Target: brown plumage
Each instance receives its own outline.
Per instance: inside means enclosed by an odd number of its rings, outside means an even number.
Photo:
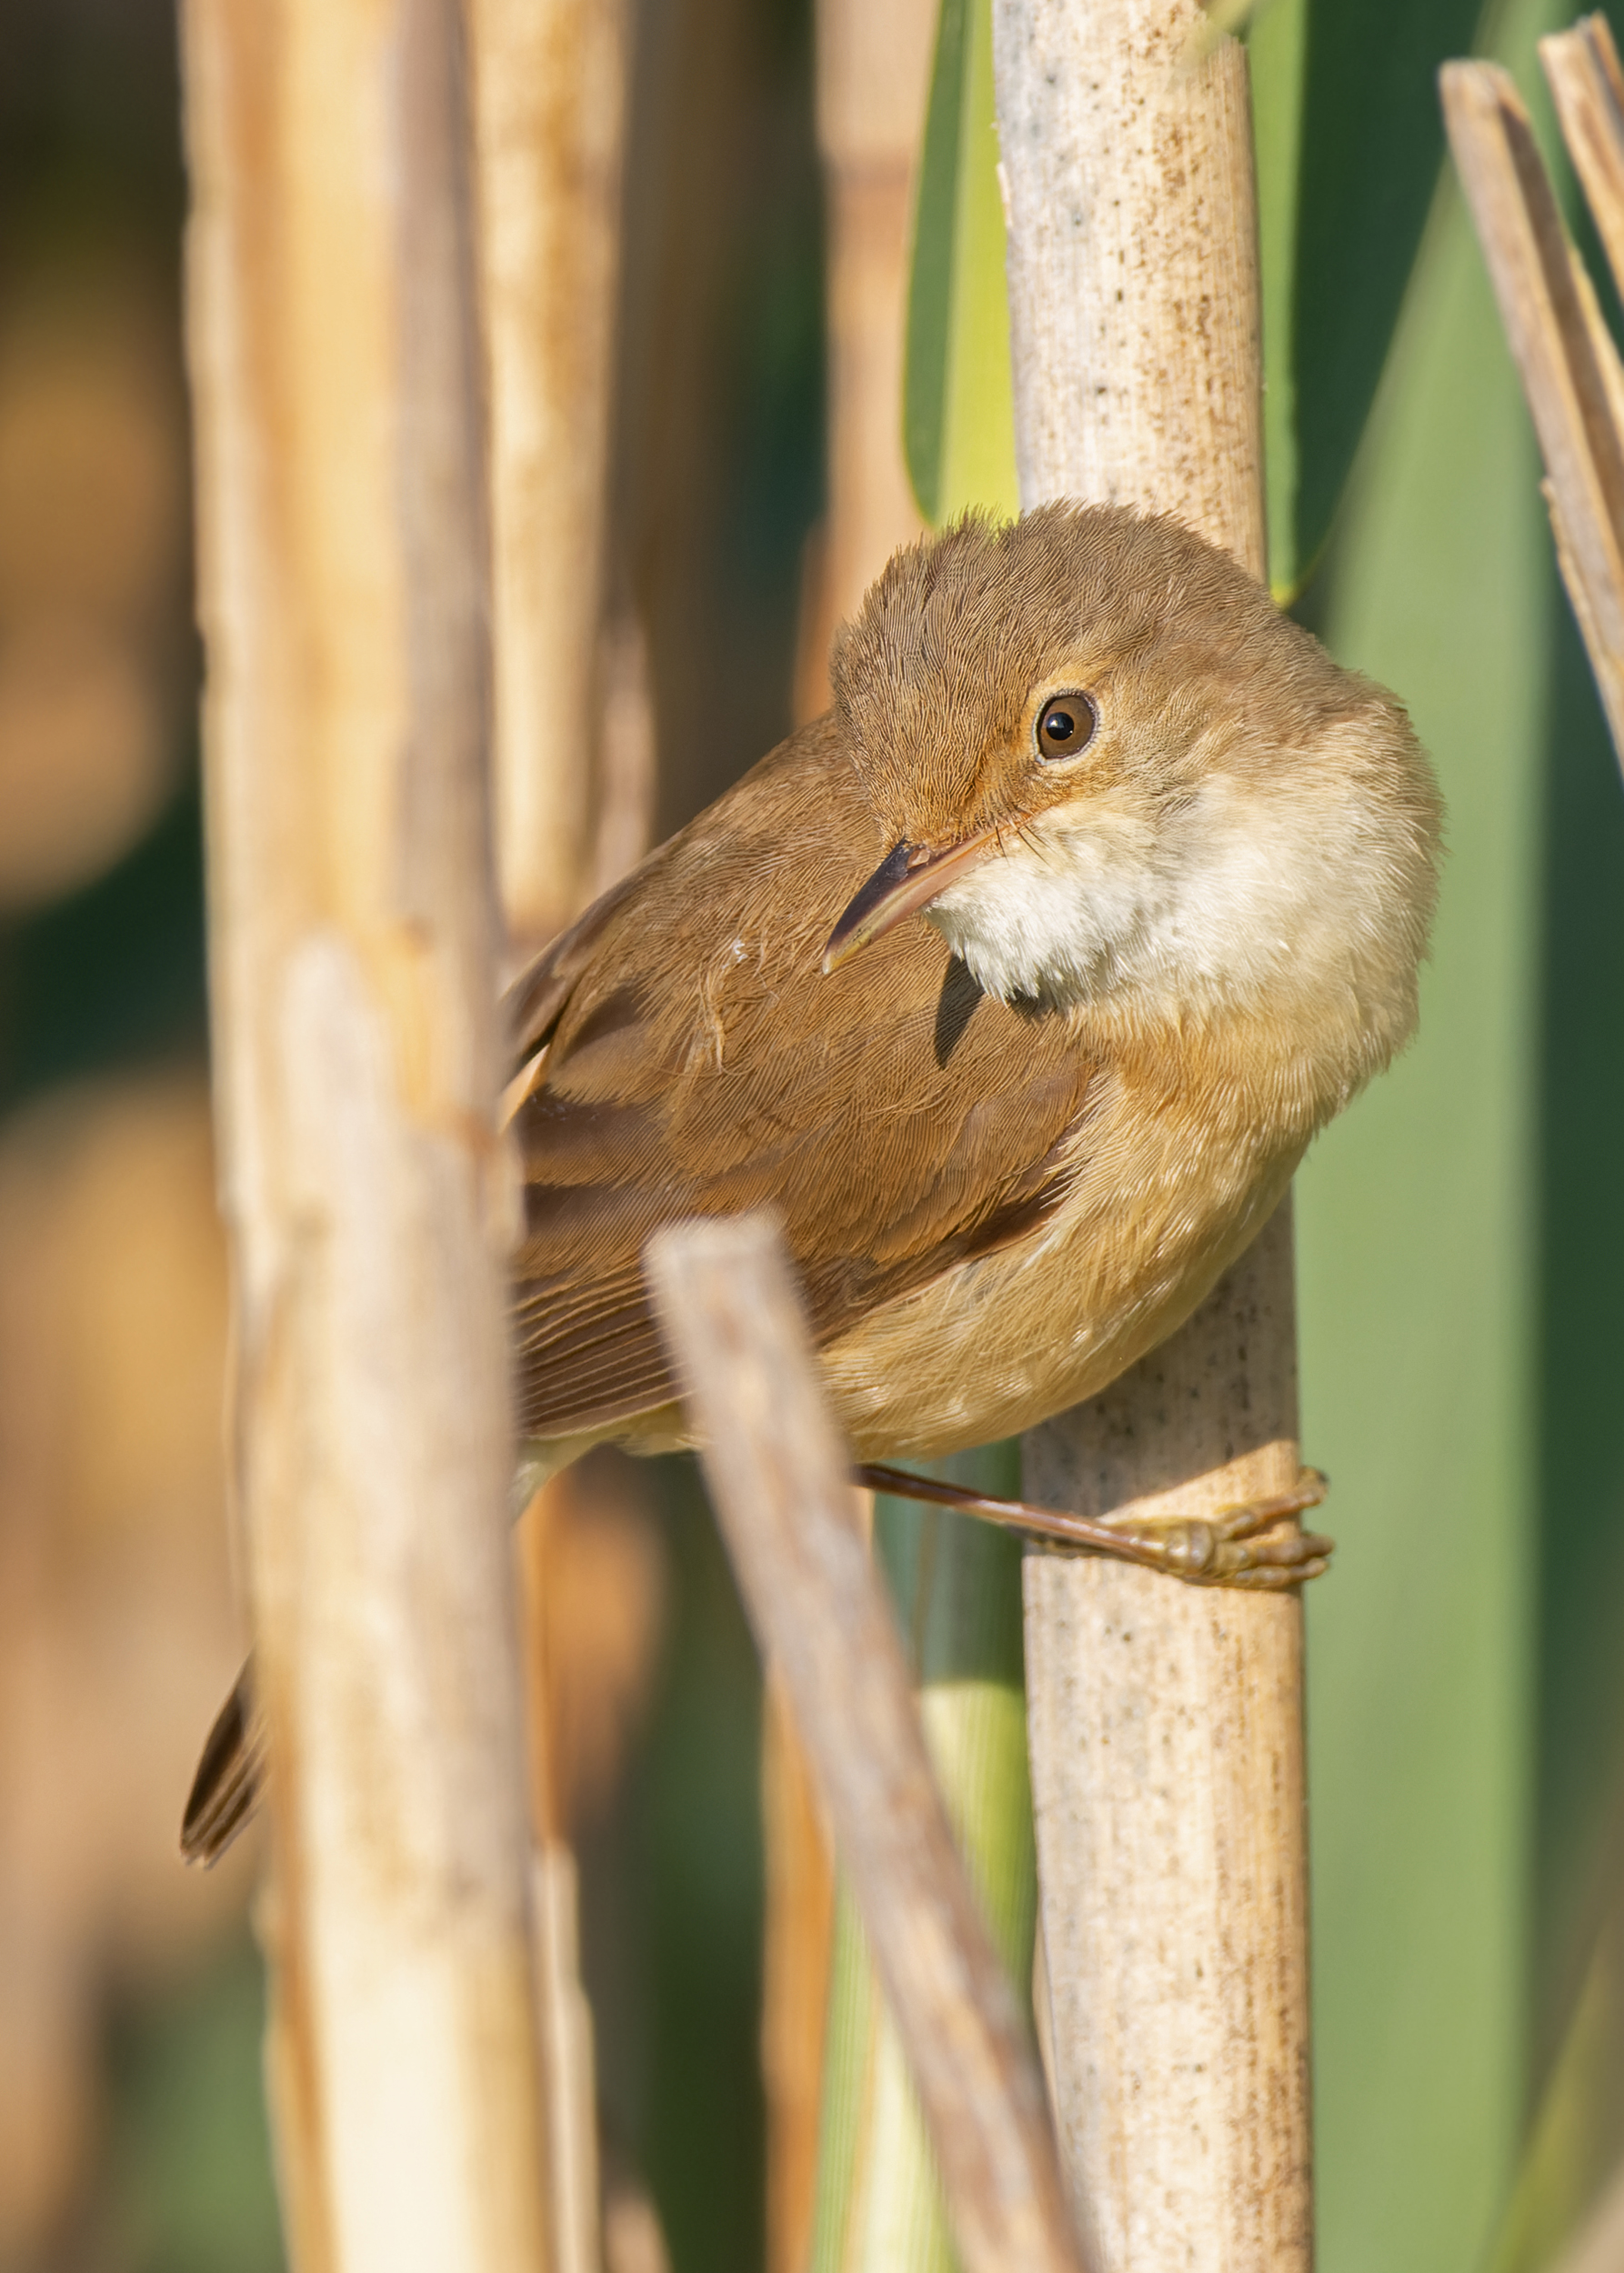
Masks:
[[[973,521],[897,556],[836,650],[834,711],[788,740],[586,916],[513,990],[517,1058],[546,1049],[515,1125],[525,1167],[526,1235],[515,1263],[522,1428],[554,1442],[609,1430],[646,1445],[683,1440],[640,1273],[642,1244],[660,1222],[773,1203],[783,1217],[838,1407],[860,1458],[935,1454],[1020,1427],[1100,1387],[1188,1313],[1273,1206],[1312,1133],[1408,1035],[1431,894],[1438,806],[1424,759],[1391,698],[1338,667],[1235,566],[1171,523],[1055,507],[1001,531]],[[1303,823],[1303,861],[1359,866],[1329,956],[1251,976],[1244,938],[1232,967],[1178,986],[1103,954],[1098,983],[1008,989],[967,937],[981,980],[927,919],[899,923],[825,976],[819,957],[839,914],[899,841],[938,851],[988,831],[992,847],[976,873],[991,897],[1017,856],[1042,860],[1044,822],[1078,807],[1148,835],[1218,774]],[[1031,716],[1047,693],[1087,687],[1101,711],[1089,747],[1069,766],[1035,759]]]
[[[524,1167],[526,1234],[515,1262],[521,1426],[530,1437],[569,1436],[642,1416],[672,1397],[670,1367],[654,1328],[640,1270],[643,1243],[657,1226],[685,1215],[735,1213],[771,1201],[783,1216],[820,1341],[829,1341],[950,1268],[1028,1235],[1052,1210],[1067,1180],[1058,1149],[1084,1110],[1093,1069],[1060,1020],[1010,1008],[987,996],[924,925],[899,927],[828,978],[818,964],[832,922],[881,856],[873,817],[832,722],[826,719],[797,735],[651,861],[616,909],[593,917],[590,954],[548,1026],[521,1038],[549,1048],[540,1084],[515,1118]],[[566,939],[545,967],[564,976],[578,950]]]
[[[1334,663],[1234,564],[1170,521],[1058,506],[1000,528],[973,519],[897,555],[836,644],[831,713],[793,736],[587,913],[511,991],[526,1229],[514,1268],[520,1426],[540,1473],[607,1436],[647,1450],[687,1441],[640,1273],[645,1240],[663,1222],[773,1204],[803,1279],[828,1388],[859,1460],[934,1455],[1016,1431],[1097,1390],[1181,1322],[1272,1210],[1311,1136],[1408,1036],[1433,893],[1439,815],[1429,767],[1397,703]]]

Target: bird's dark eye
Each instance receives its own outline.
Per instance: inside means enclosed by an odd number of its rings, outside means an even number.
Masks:
[[[1092,697],[1078,690],[1066,692],[1051,698],[1041,710],[1036,729],[1039,759],[1051,760],[1071,757],[1082,750],[1093,736],[1098,717]]]

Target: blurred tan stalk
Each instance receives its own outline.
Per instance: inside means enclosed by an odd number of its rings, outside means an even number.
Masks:
[[[640,626],[629,615],[606,631],[603,620],[631,25],[627,0],[468,0],[474,72],[481,297],[487,390],[496,872],[509,960],[516,965],[638,859],[647,846],[654,799],[652,712]],[[559,1652],[546,1648],[547,1591],[582,1485],[561,1477],[545,1490],[519,1539],[525,1597],[539,1998],[554,2179],[554,2256],[559,2273],[592,2273],[601,2256],[593,2021],[580,1981],[577,1871],[569,1842],[571,1811],[556,1774]]]
[[[261,1697],[270,1736],[273,1889],[264,1911],[275,1998],[269,2058],[284,2220],[296,2273],[536,2273],[549,2263],[533,1981],[520,1690],[506,1497],[512,1451],[504,1311],[510,1194],[496,1128],[495,911],[489,894],[483,472],[461,15],[453,0],[284,0],[268,11],[189,0],[184,20],[188,152],[195,202],[189,252],[189,346],[195,398],[216,1080],[236,1306],[238,1458]]]
[[[816,18],[817,128],[826,186],[828,506],[826,520],[808,546],[794,701],[798,723],[828,707],[827,651],[836,625],[854,613],[891,552],[924,531],[904,464],[901,426],[905,325],[914,174],[923,127],[937,9],[930,0],[820,0]],[[802,2273],[812,2230],[834,1901],[832,1860],[808,1775],[777,1681],[768,1676],[763,1728],[763,1788],[767,1885],[762,2048],[767,2108],[767,2273]]]
[[[545,1507],[533,1507],[515,1537],[525,1644],[523,1650],[530,1820],[534,1846],[531,1867],[537,2024],[545,2090],[553,2273],[592,2273],[601,2261],[596,2077],[591,2013],[579,1979],[578,1878],[558,1806],[559,1768],[552,1736],[556,1719],[549,1692],[556,1683],[545,1637],[549,1542]]]
[[[614,372],[629,39],[627,0],[470,0],[478,161],[480,265],[488,384],[497,874],[509,937],[520,950],[544,942],[578,912],[593,884],[593,786]]]
[[[811,554],[797,675],[797,717],[815,717],[828,706],[827,654],[834,627],[857,608],[864,593],[895,548],[924,532],[904,461],[902,436],[904,346],[915,170],[923,132],[937,8],[927,0],[819,0],[816,21],[817,125],[825,180],[827,265],[827,513]]]
[[[583,1825],[604,1811],[621,1774],[629,1738],[647,1699],[662,1620],[666,1573],[660,1540],[622,1459],[606,1451],[561,1474],[537,1494],[518,1527],[516,1542],[525,1617],[525,1659],[541,2040],[546,2069],[556,2273],[580,2273],[606,2259],[610,2273],[619,2273],[617,2225],[631,2201],[663,2248],[652,2204],[629,2173],[615,2172],[606,2188],[600,2174],[593,2017],[582,1983],[579,1946],[579,1888],[574,1844]]]

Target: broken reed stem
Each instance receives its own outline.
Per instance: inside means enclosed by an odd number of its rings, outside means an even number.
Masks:
[[[1624,292],[1624,76],[1607,17],[1599,13],[1583,19],[1566,33],[1549,35],[1539,42],[1539,55],[1553,95],[1564,141],[1582,185],[1618,289]]]
[[[480,265],[488,381],[493,627],[495,643],[494,774],[498,879],[509,938],[520,949],[537,945],[570,921],[591,894],[594,756],[600,743],[598,665],[604,582],[630,35],[627,0],[467,0],[474,66],[480,222]]]
[[[646,1264],[661,1327],[704,1439],[707,1477],[757,1639],[787,1690],[927,2118],[967,2273],[1058,2273],[1084,2263],[1070,2234],[1036,2066],[1013,1994],[968,1886],[928,1763],[906,1657],[862,1532],[843,1454],[818,1389],[811,1345],[780,1237],[768,1218],[756,1217],[677,1225],[650,1240]]]
[[[1547,467],[1546,490],[1563,578],[1581,629],[1617,754],[1624,766],[1624,375],[1587,276],[1570,244],[1524,107],[1508,74],[1493,64],[1451,63],[1439,74],[1443,107],[1451,146]],[[1596,17],[1572,32],[1539,44],[1563,129],[1611,258],[1624,242],[1624,121],[1618,61],[1604,24]]]
[[[999,1957],[1023,2008],[1031,1978],[1036,1890],[1023,1687],[1019,1542],[971,1517],[881,1495],[875,1502],[874,1547],[907,1649],[927,1747],[957,1846]],[[834,1956],[813,2273],[952,2273],[957,2264],[941,2184],[897,2031],[881,1998],[855,1906],[842,1887]],[[1020,1483],[1018,1448],[1005,1444],[936,1464],[930,1473],[985,1490],[1013,1494]]]
[[[1312,2250],[1300,1602],[1186,1587],[1118,1563],[1032,1548],[1026,1560],[1028,1716],[1056,2108],[1068,2172],[1090,2206],[1101,2273],[1153,2266],[1300,2273]],[[994,0],[995,81],[1008,216],[1007,265],[1017,446],[1023,507],[1061,496],[1172,512],[1262,576],[1265,569],[1256,231],[1246,61],[1230,39],[1195,62],[1196,0]],[[1106,1393],[1025,1438],[1024,1492],[1032,1499],[1104,1517],[1127,1500],[1173,1487],[1191,1515],[1290,1488],[1298,1472],[1293,1293],[1289,1217],[1285,1208],[1182,1331]]]
[[[208,655],[206,740],[216,1081],[236,1282],[237,1468],[270,1767],[271,1895],[264,1909],[274,2000],[268,2058],[286,2233],[297,2273],[538,2273],[549,2264],[532,1974],[520,1697],[506,1498],[512,1445],[506,1338],[506,1171],[496,1132],[495,915],[488,886],[483,478],[460,15],[454,0],[282,0],[271,10],[186,0],[184,23],[188,156],[195,202],[188,250],[189,349],[196,416],[201,609]]]

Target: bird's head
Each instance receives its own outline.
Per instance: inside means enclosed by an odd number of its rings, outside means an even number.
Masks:
[[[1002,527],[972,518],[896,555],[837,641],[833,662],[836,719],[875,815],[887,856],[835,926],[824,966],[832,969],[906,915],[922,911],[991,995],[1057,1006],[1130,997],[1176,1016],[1239,1007],[1276,1014],[1282,993],[1334,995],[1387,1056],[1408,1034],[1433,896],[1440,814],[1430,772],[1400,706],[1379,688],[1338,666],[1228,557],[1171,521],[1114,508],[1051,506]]]

